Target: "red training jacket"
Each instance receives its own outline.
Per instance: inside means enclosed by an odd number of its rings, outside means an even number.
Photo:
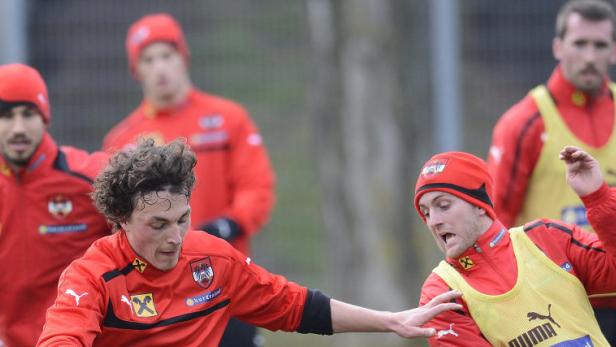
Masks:
[[[543,146],[542,135],[545,131],[544,122],[531,95],[526,95],[523,99],[507,111],[499,120],[494,128],[490,150],[487,161],[490,172],[494,180],[494,204],[497,216],[507,228],[512,227],[524,203],[529,182]],[[546,84],[559,112],[572,133],[589,146],[598,148],[606,144],[611,136],[614,119],[614,102],[605,80],[603,91],[595,97],[585,94],[584,103],[576,105],[573,100],[574,93],[580,93],[563,75],[561,69],[557,67]]]
[[[588,212],[588,218],[597,234],[591,234],[576,226],[564,224],[556,220],[540,219],[525,225],[525,230],[530,239],[556,264],[578,278],[584,286],[589,295],[609,291],[616,291],[616,225],[613,221],[616,210],[616,189],[609,188],[605,183],[598,191],[582,199]],[[447,262],[454,266],[470,285],[482,293],[493,295],[501,294],[513,288],[517,278],[516,262],[509,234],[499,221],[495,221],[488,231],[480,237],[475,246],[470,248],[457,259],[448,259]],[[465,307],[460,311],[451,311],[440,314],[427,325],[435,328],[439,331],[449,329],[452,322],[458,335],[447,334],[440,337],[436,336],[429,339],[430,346],[490,346],[473,320],[462,297],[460,303]],[[437,295],[450,289],[447,285],[436,273],[431,273],[423,285],[419,304],[424,304]],[[475,265],[469,270],[465,270],[458,259],[469,256]]]
[[[308,292],[305,288],[264,270],[224,241],[201,231],[190,231],[186,234],[177,266],[168,271],[160,271],[136,255],[129,244],[124,230],[95,242],[82,258],[72,263],[65,271],[60,280],[56,302],[47,312],[47,322],[37,346],[188,346],[217,347],[228,321],[232,316],[254,325],[273,330],[295,331],[300,325]]]
[[[225,217],[232,219],[240,225],[241,233],[231,244],[247,255],[250,251],[249,238],[261,228],[267,221],[274,202],[274,175],[270,161],[258,130],[243,107],[231,101],[192,89],[185,102],[176,107],[158,111],[146,100],[133,112],[110,131],[104,139],[103,148],[107,150],[120,150],[132,145],[139,136],[144,135],[151,137],[161,142],[168,142],[180,137],[185,137],[198,158],[195,173],[197,180],[191,199],[192,210],[191,215],[193,228],[197,229],[216,218]]]
[[[107,155],[103,153],[89,154],[78,149],[67,147],[58,148],[49,135],[45,134],[27,166],[19,172],[13,172],[0,156],[0,263],[2,267],[0,274],[0,339],[9,347],[30,347],[35,344],[44,324],[46,309],[54,302],[59,275],[69,263],[83,254],[93,241],[111,232],[106,221],[98,212],[89,197],[94,177],[107,161]]]

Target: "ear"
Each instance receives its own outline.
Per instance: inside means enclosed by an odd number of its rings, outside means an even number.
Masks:
[[[476,213],[477,216],[479,217],[487,215],[486,210],[478,206],[474,206]]]
[[[616,64],[616,42],[614,41],[612,41],[612,50],[609,62],[611,63],[609,64]]]
[[[561,60],[562,54],[562,41],[559,37],[555,37],[553,40],[552,45],[552,49],[554,58],[559,61]]]

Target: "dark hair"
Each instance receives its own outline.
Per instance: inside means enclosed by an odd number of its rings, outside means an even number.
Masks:
[[[156,145],[154,139],[146,139],[140,141],[135,149],[119,152],[112,157],[108,165],[97,177],[94,183],[94,191],[92,195],[97,208],[116,228],[131,216],[139,199],[143,199],[148,193],[160,191],[168,191],[175,194],[182,194],[190,198],[195,181],[193,170],[196,163],[196,156],[188,147],[184,140],[177,140],[165,145]]]
[[[559,10],[556,21],[556,36],[562,39],[565,36],[567,28],[567,21],[570,14],[577,13],[587,20],[596,22],[605,20],[609,20],[612,24],[612,40],[616,42],[616,16],[612,4],[605,0],[571,0],[564,4]]]

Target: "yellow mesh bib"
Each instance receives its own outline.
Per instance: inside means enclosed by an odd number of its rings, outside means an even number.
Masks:
[[[540,156],[529,182],[524,203],[521,211],[517,217],[515,225],[521,225],[534,219],[543,218],[559,219],[567,223],[576,224],[588,230],[592,231],[586,217],[586,211],[580,200],[570,187],[566,184],[565,177],[566,168],[558,159],[559,151],[566,145],[573,145],[584,149],[600,162],[604,177],[610,186],[616,185],[616,119],[608,142],[603,146],[599,148],[590,147],[581,141],[572,133],[563,120],[545,86],[541,85],[533,89],[530,93],[538,107],[545,125],[544,142]],[[616,96],[616,85],[610,84],[611,94]]]
[[[578,279],[555,264],[537,248],[520,227],[509,230],[517,263],[518,275],[516,283],[510,291],[499,295],[486,295],[472,288],[456,270],[443,260],[433,271],[445,281],[451,288],[460,290],[472,316],[485,338],[494,346],[519,347],[544,346],[609,346],[599,327],[583,286]]]

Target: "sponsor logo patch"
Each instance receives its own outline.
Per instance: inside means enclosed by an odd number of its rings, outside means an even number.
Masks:
[[[79,224],[55,225],[40,225],[38,229],[40,234],[44,235],[45,234],[59,234],[63,233],[82,232],[88,229],[87,225],[83,223]]]
[[[214,114],[210,115],[204,115],[199,118],[198,122],[199,126],[203,129],[209,130],[219,128],[224,124],[224,119],[221,115],[217,114]]]
[[[455,325],[454,323],[450,323],[449,325],[449,329],[447,330],[442,330],[438,331],[437,336],[438,340],[439,339],[447,335],[459,336],[457,332],[454,331],[453,326]]]
[[[5,176],[11,176],[11,174],[12,174],[10,169],[7,165],[3,164],[0,164],[0,173],[1,173]]]
[[[579,226],[588,226],[589,224],[586,213],[586,210],[583,205],[579,205],[575,206],[568,206],[561,209],[561,217],[560,219],[566,223],[571,224],[575,224]]]
[[[552,347],[594,347],[594,345],[591,339],[588,335],[572,340],[565,341],[552,345]]]
[[[138,272],[143,273],[146,267],[147,267],[147,263],[146,263],[138,258],[135,258],[133,262],[132,263],[133,266]]]
[[[51,215],[56,219],[61,220],[63,219],[71,213],[73,209],[73,205],[71,200],[64,196],[60,194],[56,194],[49,198],[48,205],[48,210]]]
[[[74,290],[69,288],[65,292],[65,294],[69,295],[74,297],[76,302],[76,306],[80,306],[79,305],[81,297],[88,295],[87,291],[81,294],[77,294]]]
[[[198,285],[205,289],[206,289],[212,284],[214,277],[214,271],[211,263],[210,256],[202,259],[190,262],[190,267],[193,279]]]
[[[133,308],[133,310],[138,317],[146,318],[156,316],[157,312],[155,306],[153,296],[151,293],[145,293],[147,294],[131,295],[131,301]]]
[[[228,139],[228,135],[226,131],[221,130],[219,131],[207,132],[203,133],[193,134],[190,137],[190,144],[193,146],[197,146],[215,144],[219,144],[224,142]]]
[[[254,146],[258,146],[262,145],[262,138],[260,134],[254,133],[247,137],[247,143],[250,145]]]
[[[561,267],[562,269],[568,272],[571,272],[572,268],[573,269],[571,264],[568,262],[566,262],[561,265]]]
[[[465,270],[469,270],[473,268],[474,266],[475,265],[473,261],[469,256],[464,256],[466,257],[459,258],[458,260],[461,265]]]
[[[535,312],[528,312],[527,317],[529,322],[537,320],[538,321],[548,321],[546,322],[541,322],[536,326],[524,332],[508,342],[508,346],[513,347],[530,347],[541,344],[544,341],[546,341],[558,335],[554,327],[562,328],[554,319],[551,312],[551,304],[548,304],[547,315]],[[576,345],[569,345],[572,346],[578,346]],[[570,346],[568,345],[562,345],[565,346]]]
[[[221,288],[218,288],[214,290],[203,294],[188,298],[186,298],[185,302],[187,306],[191,307],[209,302],[217,297],[221,294]]]

